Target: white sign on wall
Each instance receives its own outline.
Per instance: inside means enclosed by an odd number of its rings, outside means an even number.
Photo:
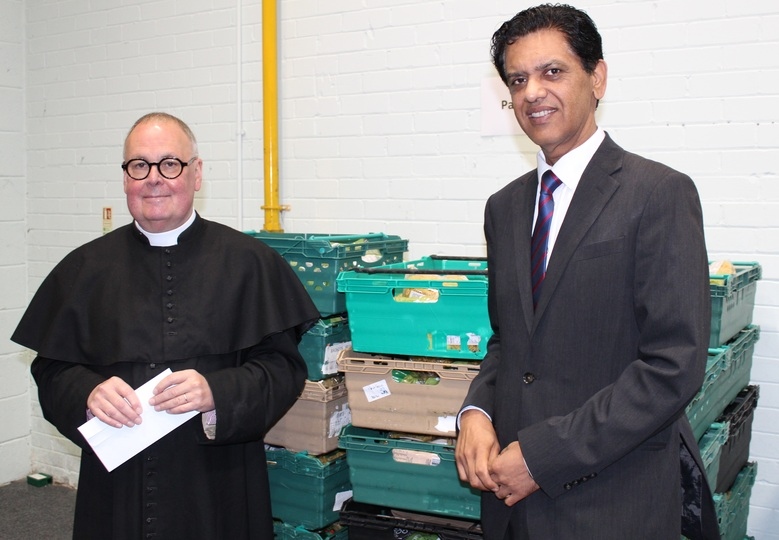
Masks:
[[[515,117],[508,89],[499,77],[489,77],[482,80],[481,91],[481,136],[505,135],[515,135],[523,133]]]

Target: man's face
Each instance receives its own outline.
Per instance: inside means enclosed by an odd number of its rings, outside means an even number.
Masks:
[[[174,179],[168,179],[162,176],[156,166],[152,167],[148,176],[142,180],[134,180],[125,173],[123,183],[130,213],[144,230],[157,233],[172,230],[181,225],[191,216],[195,191],[200,190],[202,177],[202,161],[198,158],[183,169],[181,175]],[[151,120],[137,126],[130,134],[125,145],[125,162],[132,159],[143,159],[150,163],[155,163],[166,158],[177,158],[184,162],[189,162],[194,156],[193,145],[184,132],[173,122],[162,120]]]
[[[523,36],[506,48],[504,63],[515,115],[522,129],[534,143],[540,146],[548,163],[553,164],[561,157],[587,140],[597,130],[594,115],[597,100],[601,99],[605,93],[606,83],[606,64],[601,60],[591,75],[584,70],[578,57],[569,46],[563,33],[557,30],[546,29]]]

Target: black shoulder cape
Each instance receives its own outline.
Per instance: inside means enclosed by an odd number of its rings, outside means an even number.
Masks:
[[[166,362],[199,356],[237,351],[257,344],[266,336],[292,328],[301,336],[319,317],[319,313],[294,272],[279,254],[262,242],[233,229],[197,216],[195,222],[178,238],[178,246],[152,247],[132,223],[71,251],[54,269],[39,287],[11,339],[47,358],[89,365],[108,365],[119,362]]]

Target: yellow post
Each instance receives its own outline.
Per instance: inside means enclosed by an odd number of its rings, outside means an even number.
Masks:
[[[264,197],[265,203],[262,207],[265,215],[264,230],[271,232],[283,232],[280,222],[280,213],[284,209],[279,202],[278,163],[278,86],[277,25],[277,0],[263,0],[262,8],[263,66],[263,113],[264,129],[263,133],[264,159]]]

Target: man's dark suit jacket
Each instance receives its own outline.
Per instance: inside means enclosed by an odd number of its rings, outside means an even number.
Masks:
[[[699,198],[691,178],[665,166],[624,151],[607,135],[580,179],[550,258],[539,302],[534,313],[531,294],[530,243],[538,174],[534,170],[507,185],[488,200],[485,216],[489,271],[489,311],[494,332],[478,376],[474,379],[463,406],[478,406],[491,416],[502,448],[518,439],[530,471],[541,489],[510,508],[488,491],[482,497],[482,519],[486,540],[503,540],[510,521],[516,539],[648,540],[679,539],[684,502],[688,534],[695,538],[719,538],[713,506],[696,444],[684,408],[701,386],[706,366],[710,319],[708,267]]]

